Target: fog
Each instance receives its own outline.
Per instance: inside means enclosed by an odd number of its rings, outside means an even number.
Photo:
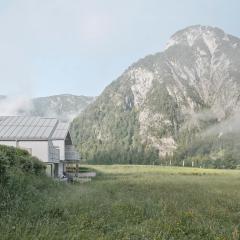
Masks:
[[[12,116],[21,115],[24,111],[24,115],[25,114],[31,111],[33,107],[31,99],[25,96],[8,96],[0,98],[0,112],[1,116]]]
[[[207,136],[212,135],[216,135],[217,133],[220,138],[223,135],[231,133],[236,133],[240,132],[240,112],[235,112],[232,116],[206,129],[202,134],[203,135]]]

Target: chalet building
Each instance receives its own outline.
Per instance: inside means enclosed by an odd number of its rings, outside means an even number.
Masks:
[[[27,150],[31,155],[36,157],[46,164],[47,168],[47,174],[51,176],[57,177],[61,177],[66,170],[66,166],[73,164],[78,165],[80,158],[78,153],[73,146],[71,136],[69,132],[69,124],[60,121],[54,118],[31,117],[7,116],[0,116],[0,145],[4,145],[16,147]]]

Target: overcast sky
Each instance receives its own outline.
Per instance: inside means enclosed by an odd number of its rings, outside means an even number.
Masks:
[[[0,94],[9,95],[28,95],[29,97],[42,96],[65,93],[96,96],[112,81],[116,79],[129,65],[148,54],[162,51],[169,37],[177,31],[190,25],[198,24],[216,26],[233,35],[240,37],[240,0],[107,0],[0,0]]]

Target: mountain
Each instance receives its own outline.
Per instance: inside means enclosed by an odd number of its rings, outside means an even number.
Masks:
[[[12,97],[0,96],[0,110],[2,115],[21,115],[49,117],[55,117],[65,121],[71,121],[75,117],[81,113],[87,106],[96,99],[93,97],[82,96],[78,96],[67,94],[45,97],[35,98],[31,99],[19,97]]]
[[[58,95],[46,97],[44,97],[32,99],[32,104],[31,115],[37,116],[52,117],[56,117],[62,120],[70,120],[72,119],[81,113],[89,104],[93,102],[95,98],[94,97],[78,96],[68,94],[64,94],[62,95]]]
[[[173,161],[180,161],[181,157],[190,159],[188,163],[198,156],[202,156],[195,161],[199,163],[206,155],[214,161],[223,155],[222,146],[216,139],[222,138],[235,130],[231,128],[232,121],[237,122],[240,103],[240,39],[226,33],[218,28],[197,25],[186,28],[174,34],[168,42],[164,51],[141,59],[132,65],[115,81],[107,87],[94,103],[90,105],[73,121],[72,132],[76,144],[87,160],[99,163],[158,163],[171,157]],[[208,149],[206,150],[206,139],[211,142],[207,143]]]

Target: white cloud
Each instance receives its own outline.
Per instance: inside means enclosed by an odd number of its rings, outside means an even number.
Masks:
[[[0,110],[1,116],[15,116],[20,114],[22,110],[25,113],[31,110],[32,108],[32,103],[30,99],[25,97],[26,96],[9,96],[4,99],[0,100]]]

